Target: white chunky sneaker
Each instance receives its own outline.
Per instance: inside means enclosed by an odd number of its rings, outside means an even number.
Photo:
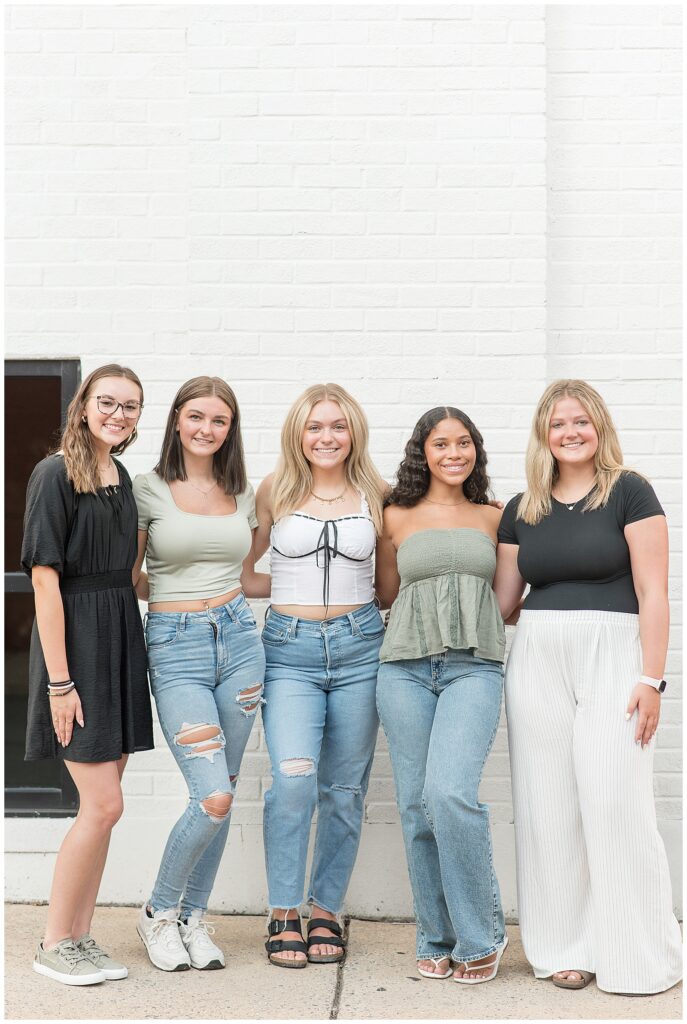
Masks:
[[[192,912],[186,923],[182,921],[179,928],[182,942],[190,957],[191,966],[200,970],[213,970],[225,968],[225,959],[222,951],[212,940],[210,936],[215,933],[215,928],[203,918],[203,911],[198,909]]]
[[[151,962],[160,969],[166,971],[177,971],[188,970],[191,965],[190,957],[181,939],[179,929],[178,908],[154,912],[151,917],[147,914],[147,903],[143,903],[137,924],[137,931],[147,950]]]

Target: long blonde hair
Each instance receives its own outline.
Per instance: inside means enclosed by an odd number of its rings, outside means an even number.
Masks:
[[[606,404],[600,394],[587,382],[577,379],[559,379],[549,384],[539,401],[533,419],[526,457],[527,488],[518,505],[517,517],[534,526],[545,516],[550,514],[552,506],[551,493],[559,475],[558,465],[549,448],[549,433],[551,416],[556,403],[566,397],[578,400],[589,416],[598,436],[598,447],[594,457],[595,483],[583,506],[582,512],[602,507],[606,504],[613,488],[621,474],[629,471],[623,464],[623,456],[616,430]]]
[[[67,475],[77,493],[95,493],[101,486],[96,449],[88,423],[84,421],[85,411],[85,403],[91,396],[92,389],[98,380],[107,377],[118,377],[127,379],[136,385],[140,392],[141,408],[143,404],[143,390],[140,380],[132,369],[112,362],[92,371],[82,383],[67,409],[66,422],[57,451],[62,451]],[[123,453],[137,438],[137,430],[135,426],[133,431],[125,440],[111,448],[111,454],[115,455]]]
[[[312,488],[312,471],[302,449],[304,429],[313,408],[318,402],[329,400],[337,403],[346,417],[351,437],[351,451],[345,463],[346,482],[365,495],[377,534],[382,534],[382,502],[387,487],[373,464],[368,451],[369,430],[366,417],[359,403],[341,386],[331,383],[312,385],[295,401],[288,413],[281,432],[281,454],[273,479],[271,498],[274,521],[297,510],[307,498]]]

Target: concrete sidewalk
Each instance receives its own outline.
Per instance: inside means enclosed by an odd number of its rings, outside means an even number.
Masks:
[[[7,1019],[321,1019],[649,1019],[680,1019],[682,1014],[682,985],[659,995],[644,997],[613,996],[599,991],[593,983],[584,991],[568,992],[533,978],[523,955],[517,926],[508,926],[510,944],[495,982],[473,987],[426,981],[415,973],[413,924],[351,920],[348,927],[350,952],[344,966],[320,965],[293,972],[268,965],[263,946],[264,918],[233,916],[213,917],[217,941],[227,954],[226,971],[164,973],[152,967],[135,929],[137,908],[97,908],[92,931],[98,940],[129,966],[129,979],[85,988],[61,987],[32,971],[31,961],[45,921],[46,907],[21,904],[5,905],[6,943],[5,1011]]]

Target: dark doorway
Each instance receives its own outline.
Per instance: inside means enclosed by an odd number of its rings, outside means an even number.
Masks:
[[[33,361],[7,360],[5,366],[5,787],[6,814],[15,816],[44,814],[55,816],[74,813],[77,804],[76,791],[66,770],[58,760],[24,762],[29,645],[34,613],[33,593],[30,580],[20,569],[20,560],[26,487],[33,468],[57,442],[68,404],[77,389],[80,378],[79,360]]]

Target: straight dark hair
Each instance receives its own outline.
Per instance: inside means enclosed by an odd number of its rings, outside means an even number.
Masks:
[[[240,425],[240,413],[235,394],[229,385],[219,377],[199,376],[189,380],[180,387],[174,399],[167,421],[159,461],[153,470],[166,482],[187,479],[183,450],[177,429],[179,414],[184,405],[197,398],[218,397],[227,405],[232,414],[231,425],[226,439],[213,458],[213,477],[227,495],[236,495],[245,491],[248,484]]]

